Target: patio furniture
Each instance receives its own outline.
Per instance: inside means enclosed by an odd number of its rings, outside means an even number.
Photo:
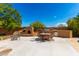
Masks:
[[[39,35],[40,39],[50,41],[51,40],[53,36],[52,37],[51,33],[40,33]]]
[[[19,39],[20,41],[20,33],[17,31],[12,34],[14,35],[11,35],[11,40],[18,40]]]

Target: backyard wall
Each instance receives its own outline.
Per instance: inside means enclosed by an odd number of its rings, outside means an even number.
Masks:
[[[53,34],[51,35],[54,35],[56,31],[58,33],[57,37],[61,37],[72,38],[72,31],[70,30],[64,29],[60,30],[62,29],[50,29],[47,31]],[[31,27],[27,27],[24,29],[19,30],[20,33],[21,31],[21,35],[24,36],[37,36],[38,35],[40,31],[44,32],[44,30],[41,30],[34,32],[34,29]],[[10,32],[6,34],[12,33],[13,32]],[[30,32],[29,33],[29,31],[30,31]]]
[[[52,30],[53,35],[56,31],[58,34],[57,36],[60,37],[72,38],[72,31],[70,30]]]
[[[61,37],[68,38],[72,38],[72,31],[70,30],[66,30],[54,29],[50,30],[52,29],[48,30],[48,32],[52,33],[53,36],[56,36],[54,35],[56,31],[58,33],[57,37]],[[38,32],[40,31],[37,32],[34,32],[33,36],[34,35],[40,34]],[[43,31],[44,33],[44,30]]]

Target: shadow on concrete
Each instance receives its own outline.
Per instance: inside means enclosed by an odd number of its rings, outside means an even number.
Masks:
[[[33,41],[41,42],[45,42],[47,40],[43,40],[39,38],[34,38],[36,39],[30,41],[35,42]]]

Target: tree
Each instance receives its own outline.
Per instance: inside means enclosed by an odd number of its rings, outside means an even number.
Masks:
[[[77,16],[67,21],[68,27],[68,29],[72,30],[73,32],[74,37],[75,36],[79,36],[79,16],[77,14]]]
[[[0,23],[1,21],[0,27],[8,30],[12,30],[18,28],[22,27],[21,26],[21,17],[19,13],[16,9],[13,8],[11,4],[5,3],[6,4],[2,3],[4,4],[0,4]]]
[[[39,29],[44,29],[45,27],[45,25],[38,21],[35,22],[29,25],[34,28],[35,31]]]

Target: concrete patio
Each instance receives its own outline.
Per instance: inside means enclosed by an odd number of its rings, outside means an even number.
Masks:
[[[73,47],[70,43],[68,39],[69,38],[62,38],[56,37],[52,38],[56,41],[47,41],[45,42],[35,41],[35,38],[38,38],[36,37],[21,37],[20,40],[10,41],[10,39],[4,40],[5,41],[0,41],[0,47],[12,48],[11,49],[13,50],[7,55],[12,56],[77,56],[78,55],[79,57],[79,54]]]

